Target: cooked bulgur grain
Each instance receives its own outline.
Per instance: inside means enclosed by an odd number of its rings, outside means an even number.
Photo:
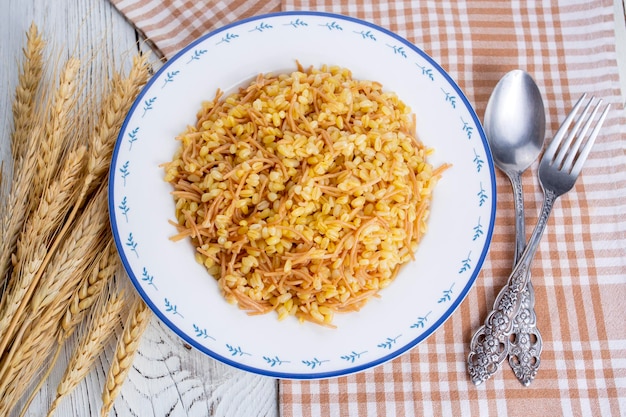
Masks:
[[[219,90],[213,100],[203,103],[195,126],[190,126],[177,139],[182,143],[172,161],[165,165],[165,179],[174,186],[177,234],[174,240],[190,237],[197,250],[196,258],[216,279],[225,299],[254,314],[276,311],[280,320],[292,314],[301,319],[331,326],[334,312],[356,310],[394,279],[400,267],[411,260],[426,227],[432,189],[444,166],[435,170],[425,159],[429,152],[414,135],[414,116],[396,94],[384,91],[378,82],[353,80],[349,70],[337,67],[301,68],[294,72],[275,76],[261,74],[247,87],[223,99]]]

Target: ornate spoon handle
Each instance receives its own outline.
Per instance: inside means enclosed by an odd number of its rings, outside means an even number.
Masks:
[[[557,197],[554,192],[548,190],[544,191],[544,201],[538,222],[534,229],[528,244],[510,276],[507,283],[499,293],[494,304],[494,308],[488,315],[484,323],[473,336],[470,345],[470,353],[468,357],[468,370],[473,383],[478,385],[496,373],[509,352],[510,341],[509,337],[513,329],[514,319],[522,304],[522,292],[528,283],[531,264],[555,201]]]
[[[542,349],[542,340],[541,335],[536,325],[536,315],[534,309],[534,290],[529,277],[528,285],[525,290],[521,292],[521,307],[514,319],[513,330],[510,338],[509,353],[509,363],[519,381],[525,386],[529,386],[535,377],[540,365],[540,356]]]
[[[519,381],[525,386],[529,385],[535,377],[540,364],[540,355],[542,348],[542,338],[537,326],[536,316],[534,308],[535,301],[533,284],[529,275],[527,286],[521,291],[521,306],[513,321],[513,327],[508,348],[508,357],[509,363]],[[525,222],[523,193],[521,177],[521,171],[506,172],[511,182],[514,195],[516,241],[513,265],[517,264],[526,244],[525,233]]]

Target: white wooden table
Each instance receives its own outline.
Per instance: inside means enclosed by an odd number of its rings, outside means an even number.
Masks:
[[[186,348],[181,340],[154,316],[144,336],[130,373],[110,415],[147,417],[180,416],[277,416],[277,380],[250,374],[219,363],[196,350]],[[105,52],[118,68],[137,52],[137,35],[130,24],[105,0],[2,0],[3,9],[0,18],[0,159],[8,161],[10,153],[9,136],[12,122],[11,105],[17,81],[21,50],[25,44],[25,35],[30,25],[34,21],[48,42],[48,50],[55,48],[66,53],[76,48],[83,51],[97,50]],[[102,361],[96,364],[96,370],[68,397],[61,403],[55,415],[64,417],[77,416],[83,417],[100,415],[101,393],[109,363]],[[71,352],[63,352],[50,378],[30,407],[27,416],[41,416],[46,414]]]
[[[278,384],[276,380],[249,374],[219,363],[199,352],[185,347],[182,341],[154,317],[144,336],[132,370],[115,405],[112,415],[127,416],[230,416],[278,416]],[[137,35],[131,27],[106,0],[2,0],[3,12],[0,16],[0,158],[7,161],[10,153],[8,138],[11,126],[11,103],[17,79],[17,65],[30,23],[34,21],[50,43],[65,51],[77,48],[81,50],[104,49],[117,66],[123,62],[123,57],[136,52]],[[56,416],[98,416],[101,403],[100,395],[109,363],[99,362],[96,369],[57,410]],[[26,416],[45,415],[70,353],[64,352],[49,380],[35,399]],[[617,28],[619,54],[623,86],[626,81],[626,32],[623,19],[617,19],[620,23]],[[616,0],[616,16],[623,17],[622,0]]]

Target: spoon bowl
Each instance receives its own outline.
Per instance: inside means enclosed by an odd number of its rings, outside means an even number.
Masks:
[[[545,131],[545,115],[543,101],[539,90],[535,82],[527,72],[518,69],[509,72],[498,82],[487,104],[484,119],[484,128],[496,165],[506,173],[513,172],[522,173],[536,160],[543,146]]]

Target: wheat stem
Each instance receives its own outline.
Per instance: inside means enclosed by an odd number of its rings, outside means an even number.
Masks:
[[[102,179],[108,170],[111,157],[117,136],[125,118],[142,86],[147,82],[149,75],[149,67],[146,56],[135,56],[132,66],[127,78],[121,78],[118,74],[114,74],[111,83],[112,91],[103,101],[98,123],[90,140],[90,152],[87,165],[88,175],[85,181],[86,193],[91,192]]]
[[[32,23],[27,33],[27,42],[23,54],[24,59],[18,79],[18,84],[16,88],[14,101],[12,106],[13,120],[13,131],[11,137],[11,145],[13,161],[15,163],[22,157],[27,146],[32,136],[30,135],[33,125],[33,119],[35,100],[38,88],[42,80],[43,70],[43,51],[45,43],[36,25]],[[13,168],[15,173],[19,168],[16,163]]]
[[[36,168],[36,146],[30,146],[25,151],[25,155],[21,156],[17,163],[22,167],[15,173],[5,205],[4,215],[2,218],[0,238],[0,283],[5,287],[11,267],[11,262],[16,246],[18,238],[26,220],[26,212],[29,206],[31,186]],[[34,129],[33,136],[42,134],[42,129],[40,125],[36,125]]]
[[[3,285],[9,277],[8,273],[18,237],[28,215],[35,210],[45,187],[49,185],[58,167],[58,162],[65,146],[63,142],[67,129],[70,124],[69,115],[76,102],[75,92],[79,61],[75,59],[70,59],[65,66],[61,74],[61,80],[56,90],[53,104],[42,112],[47,115],[45,122],[37,119],[33,114],[29,115],[33,128],[28,130],[28,134],[31,138],[18,160],[14,162],[14,166],[18,167],[14,174],[13,186],[7,200],[5,215],[2,224],[2,242],[0,242],[0,279]],[[34,142],[41,137],[45,139],[40,142]]]
[[[39,384],[31,393],[23,408],[20,417],[26,412],[30,404],[41,387],[52,371],[55,365],[64,343],[71,334],[86,313],[101,295],[104,288],[114,274],[119,264],[119,259],[111,236],[105,250],[98,256],[98,260],[84,276],[81,280],[81,283],[74,292],[69,303],[66,311],[61,320],[60,327],[60,331],[57,343],[57,349],[51,360],[46,364],[47,370],[40,378]],[[108,298],[110,289],[103,295]],[[115,327],[115,321],[110,325]]]
[[[48,252],[48,245],[62,222],[75,193],[75,185],[81,176],[86,148],[81,147],[70,153],[58,178],[47,188],[36,210],[26,223],[25,227],[19,238],[14,259],[16,266],[13,270],[10,281],[3,298],[0,310],[0,333],[2,337],[0,344],[0,352],[4,351],[13,334],[15,328],[22,320],[21,314],[29,300],[29,295],[37,284],[36,275]]]
[[[32,194],[35,201],[42,195],[57,170],[57,164],[65,148],[64,143],[68,130],[71,125],[71,114],[77,102],[76,89],[77,77],[81,62],[75,58],[69,58],[61,73],[59,84],[56,90],[45,127],[44,139],[39,144],[37,156],[37,170],[33,184]]]
[[[40,285],[30,287],[24,298],[30,300],[29,313],[25,315],[28,320],[21,325],[22,330],[28,322],[34,320],[43,321],[45,317],[56,322],[57,327],[66,310],[73,291],[77,286],[81,276],[86,272],[98,253],[104,251],[104,244],[108,238],[107,232],[110,233],[107,222],[106,199],[106,187],[101,187],[79,218],[62,246],[52,259],[44,273],[35,277]],[[23,343],[19,331],[12,341],[11,349],[3,355],[0,370],[0,384],[6,383],[7,375],[7,369],[13,366],[19,366],[20,358],[15,356],[15,352]],[[14,332],[18,320],[13,320],[7,332]],[[27,304],[21,303],[17,316],[21,315]],[[6,343],[0,351],[5,351]]]
[[[107,342],[120,322],[120,315],[126,303],[126,298],[123,293],[112,293],[110,291],[103,292],[99,298],[99,303],[94,306],[94,312],[87,333],[81,338],[78,346],[69,361],[67,367],[63,376],[57,387],[57,394],[48,411],[48,416],[52,416],[60,401],[71,392],[88,373],[95,360],[104,348]]]
[[[37,146],[33,146],[36,139],[44,135],[41,121],[35,111],[35,100],[38,88],[43,79],[43,57],[44,41],[36,26],[32,23],[27,34],[27,42],[22,54],[24,59],[19,76],[12,107],[13,117],[13,128],[11,136],[11,144],[13,163],[12,183],[7,194],[1,204],[4,213],[0,225],[0,291],[4,289],[8,280],[11,267],[11,257],[14,252],[19,233],[26,219],[26,214],[30,199],[29,196],[37,162]]]
[[[101,187],[90,201],[85,209],[76,220],[61,246],[52,258],[42,274],[40,282],[33,294],[29,307],[32,314],[50,305],[54,305],[60,294],[66,296],[68,304],[74,291],[80,282],[81,276],[76,276],[77,271],[87,271],[91,264],[98,261],[98,255],[104,251],[111,233],[107,223],[108,217],[108,212],[106,208],[107,192],[106,187]],[[67,303],[62,310],[63,316],[67,308]]]
[[[85,276],[73,294],[68,307],[61,321],[61,326],[63,333],[63,340],[70,336],[76,326],[82,319],[84,315],[94,303],[106,285],[113,276],[120,266],[120,262],[115,245],[110,235],[105,250],[102,254],[99,261],[94,267],[90,273]]]
[[[19,415],[19,417],[23,417],[27,411],[35,397],[51,373],[61,352],[63,345],[59,344],[58,343],[57,348],[52,357],[47,365],[47,370],[40,378],[38,383],[31,391],[31,393],[25,402]]]
[[[20,328],[16,336],[21,342],[12,346],[8,356],[13,359],[3,363],[2,376],[0,380],[0,391],[4,394],[0,403],[0,415],[5,416],[9,413],[26,390],[33,378],[47,361],[51,353],[58,330],[58,324],[47,315],[37,320],[31,318]]]
[[[131,367],[133,359],[138,347],[142,336],[148,324],[151,317],[151,312],[146,305],[141,299],[137,299],[125,323],[122,336],[118,342],[113,360],[108,372],[106,381],[102,395],[103,405],[101,411],[101,416],[106,417],[111,409],[116,398],[119,393]]]

